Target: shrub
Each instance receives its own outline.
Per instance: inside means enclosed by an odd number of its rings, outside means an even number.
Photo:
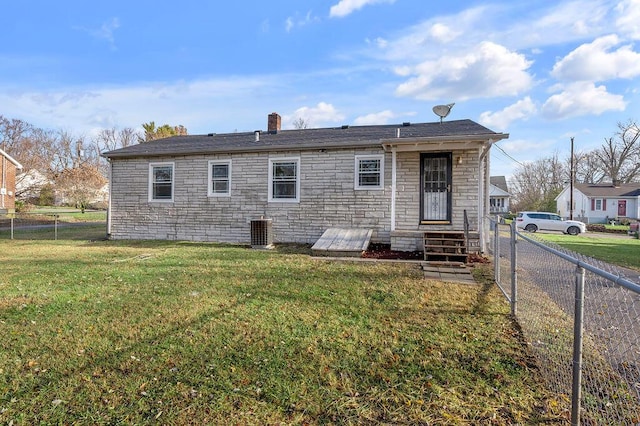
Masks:
[[[38,204],[42,206],[53,206],[55,202],[55,191],[53,185],[47,184],[42,187],[39,194],[38,200]]]
[[[626,227],[617,225],[612,227],[604,224],[587,224],[587,231],[595,232],[612,233],[617,233],[622,234],[627,233],[629,229]]]
[[[15,211],[18,212],[25,212],[30,211],[33,207],[33,205],[29,203],[22,200],[15,200]]]

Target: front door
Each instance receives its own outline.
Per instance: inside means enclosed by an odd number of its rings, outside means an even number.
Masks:
[[[451,189],[452,157],[451,153],[443,153],[431,154],[421,154],[421,223],[451,223]]]
[[[626,212],[626,200],[618,200],[618,216],[621,217],[625,217],[627,213]]]

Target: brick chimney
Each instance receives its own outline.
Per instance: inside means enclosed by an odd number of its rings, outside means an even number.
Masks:
[[[281,130],[281,119],[280,115],[274,112],[268,115],[268,133],[273,134],[271,133],[276,133]]]

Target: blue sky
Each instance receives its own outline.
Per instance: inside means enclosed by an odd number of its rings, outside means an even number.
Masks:
[[[575,137],[576,150],[593,150],[614,134],[618,122],[640,119],[640,0],[523,1],[515,0],[426,2],[422,0],[304,0],[180,2],[111,0],[107,2],[22,0],[3,4],[3,24],[0,28],[0,114],[49,129],[61,129],[89,137],[101,128],[140,127],[143,122],[186,126],[190,134],[265,130],[269,112],[282,114],[284,128],[291,128],[295,118],[303,118],[313,127],[436,121],[432,106],[456,102],[447,120],[470,118],[496,131],[509,133],[511,138],[498,143],[499,149],[492,150],[492,175],[511,175],[519,163],[555,154],[568,155],[571,136]]]

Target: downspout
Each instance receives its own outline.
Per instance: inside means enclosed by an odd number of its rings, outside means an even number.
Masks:
[[[392,148],[392,167],[391,202],[391,232],[395,231],[396,227],[396,202],[397,180],[397,151],[395,145]]]
[[[106,238],[110,239],[111,233],[111,221],[112,199],[112,177],[113,175],[112,170],[113,166],[112,162],[110,158],[107,159],[109,165],[108,170],[108,182],[109,186],[108,195],[107,220]]]
[[[489,187],[489,174],[488,172],[489,166],[487,154],[489,153],[492,145],[495,141],[490,139],[482,145],[478,163],[480,178],[478,182],[479,187],[478,190],[479,199],[478,212],[478,226],[481,252],[487,252],[487,237],[489,233],[488,221],[486,224],[484,219],[486,207],[488,203],[488,192],[484,189]]]

